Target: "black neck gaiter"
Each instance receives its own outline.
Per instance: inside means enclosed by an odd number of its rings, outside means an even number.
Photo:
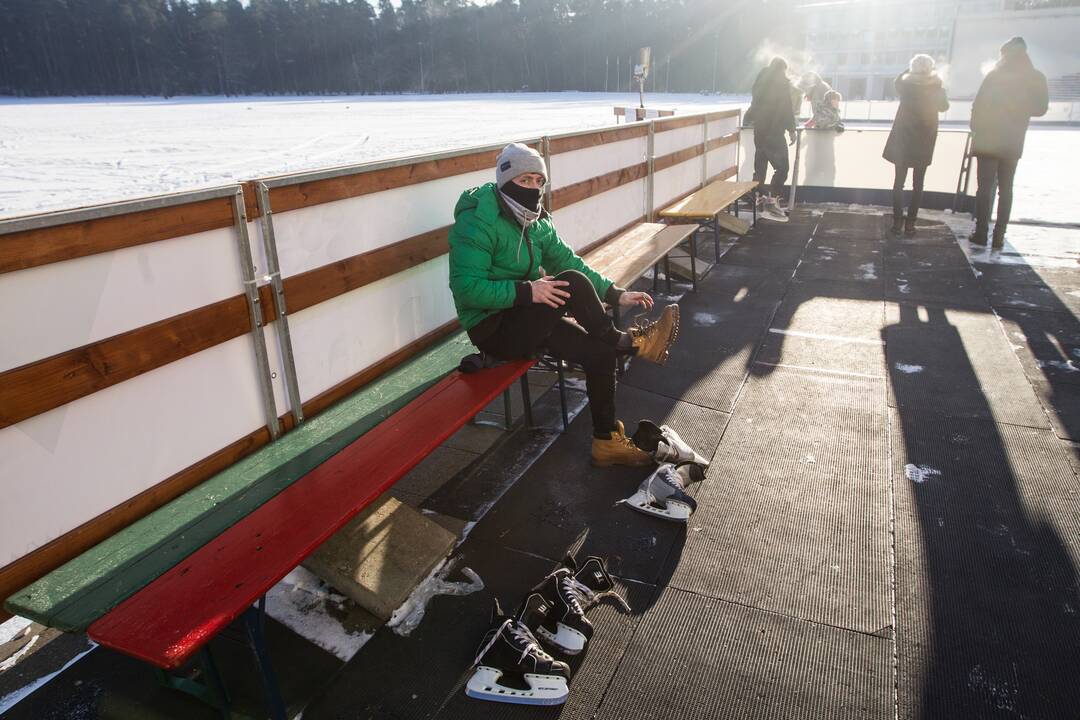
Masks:
[[[511,181],[504,184],[501,189],[503,193],[529,210],[538,211],[541,195],[541,189],[526,188]]]

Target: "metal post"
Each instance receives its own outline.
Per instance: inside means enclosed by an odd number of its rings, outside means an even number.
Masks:
[[[260,608],[251,607],[246,610],[242,617],[249,643],[260,671],[270,715],[273,720],[286,720],[286,711],[269,658],[265,643],[263,619],[264,607],[260,599]]]
[[[304,419],[293,350],[287,315],[287,305],[281,275],[272,216],[272,210],[269,190],[263,182],[257,182],[256,187],[258,204],[261,215],[262,240],[275,302],[278,341],[282,359],[286,390],[290,406],[296,425],[300,425]]]
[[[263,328],[264,323],[255,276],[247,225],[246,209],[242,189],[238,187],[233,197],[234,209],[234,223],[236,228],[244,291],[248,304],[251,323],[251,331],[257,366],[256,368],[264,405],[267,426],[273,440],[278,438],[280,431]]]
[[[795,204],[796,193],[798,185],[798,177],[800,162],[801,140],[803,129],[799,127],[796,131],[796,145],[794,165],[791,180],[791,190],[789,198],[788,209],[789,214],[793,211]]]
[[[532,411],[531,394],[528,382],[528,373],[521,376],[520,380],[526,426],[529,430],[534,427],[534,423]]]
[[[564,365],[562,360],[556,359],[556,368],[558,380],[562,420],[564,433],[568,430],[569,421],[568,416],[568,408],[565,383]]]
[[[654,165],[655,121],[650,121],[648,125],[647,150],[646,205],[646,222],[654,222]]]
[[[511,398],[509,388],[503,392],[503,404],[505,429],[509,431],[512,429],[512,411]]]
[[[708,176],[708,156],[709,126],[709,118],[707,113],[704,117],[703,127],[702,150],[702,162],[701,187],[704,188],[706,184]]]
[[[541,140],[542,153],[549,176],[545,188],[545,206],[549,212],[553,212],[552,199],[553,189],[552,191],[551,165],[550,136],[544,136]]]
[[[959,210],[961,197],[966,196],[968,191],[970,178],[971,158],[970,152],[971,146],[971,132],[967,133],[957,184],[956,193],[954,197],[953,208],[954,213]]]
[[[691,235],[689,240],[690,252],[690,261],[692,284],[692,288],[695,293],[697,290],[697,279],[696,262],[697,248],[696,239],[698,231],[696,229]]]

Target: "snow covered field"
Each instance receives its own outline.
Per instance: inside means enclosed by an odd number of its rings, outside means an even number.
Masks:
[[[636,97],[625,93],[513,93],[489,95],[355,96],[263,98],[182,98],[0,99],[0,218],[216,185],[262,176],[485,144],[613,124],[612,106],[634,104]],[[1080,131],[1073,129],[1034,129],[1029,134],[1027,152],[1019,168],[1014,217],[1080,223],[1080,209],[1068,189],[1080,162]],[[744,97],[650,94],[648,105],[690,112],[739,106]]]

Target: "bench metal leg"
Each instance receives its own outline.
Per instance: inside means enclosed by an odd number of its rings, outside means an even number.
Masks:
[[[652,292],[655,294],[658,288],[659,262],[653,265],[653,281]]]
[[[529,430],[534,427],[534,423],[532,411],[531,394],[527,374],[521,376],[520,380],[526,426]]]
[[[559,389],[563,430],[565,433],[568,429],[569,422],[568,415],[568,407],[565,383],[565,378],[564,365],[562,360],[557,360],[556,365]]]
[[[696,258],[697,249],[696,244],[697,230],[691,234],[689,239],[690,251],[690,264],[692,283],[692,289],[695,293],[697,290],[697,281]]]
[[[216,666],[208,647],[204,647],[199,654],[199,662],[202,681],[191,678],[175,676],[159,668],[155,668],[159,681],[165,686],[192,696],[204,703],[218,710],[224,720],[229,720],[231,716],[231,701]]]
[[[669,296],[672,292],[672,286],[670,266],[670,260],[668,255],[664,255],[664,260],[665,276],[667,293]]]
[[[617,329],[621,328],[621,312],[618,303],[612,306],[613,320],[614,327]]]
[[[264,628],[265,608],[265,595],[259,601],[258,606],[249,607],[242,617],[248,640],[259,668],[263,684],[271,720],[286,720],[286,711],[272,667],[269,660],[269,656],[265,644]]]

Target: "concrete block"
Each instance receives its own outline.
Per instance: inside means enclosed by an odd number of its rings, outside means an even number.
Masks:
[[[457,536],[389,495],[385,494],[334,535],[304,562],[305,566],[329,584],[380,619],[387,620],[413,590],[450,551],[457,540]]]

